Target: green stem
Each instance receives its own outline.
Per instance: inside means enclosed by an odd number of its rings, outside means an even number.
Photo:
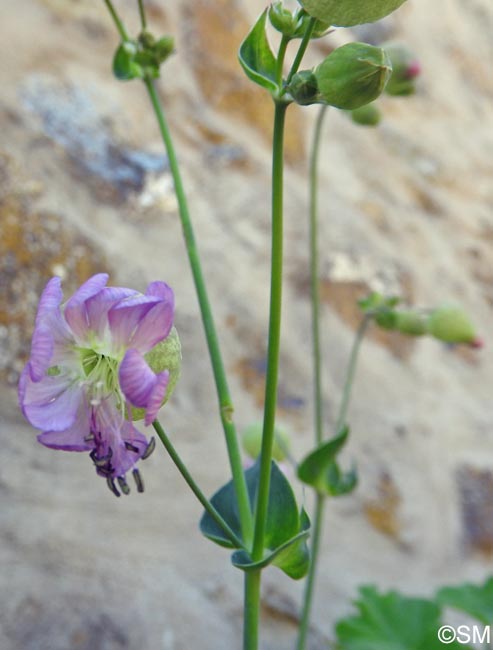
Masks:
[[[235,426],[232,419],[233,407],[219,345],[218,339],[202,271],[198,250],[194,234],[175,150],[163,109],[154,84],[151,79],[144,80],[159,125],[160,131],[167,153],[179,207],[179,212],[189,261],[197,294],[217,391],[221,419],[224,431],[238,504],[243,538],[247,547],[251,543],[253,528],[252,514]]]
[[[303,606],[298,633],[297,650],[304,650],[306,643],[310,620],[310,616],[318,561],[325,501],[326,500],[324,495],[317,493],[316,497],[315,512],[312,525],[310,557],[311,556],[309,571],[305,585],[303,601]]]
[[[257,650],[258,646],[259,634],[260,595],[261,575],[261,570],[245,571],[244,584],[244,623],[243,650]]]
[[[219,513],[205,496],[196,483],[180,458],[176,450],[159,422],[155,419],[153,426],[169,455],[186,482],[199,501],[212,518],[221,528],[234,545],[239,548],[244,548],[243,544]]]
[[[143,0],[138,0],[140,18],[141,22],[142,29],[145,30],[147,26],[146,16],[144,7],[144,3]]]
[[[318,239],[318,166],[322,128],[327,106],[321,106],[317,118],[314,130],[311,148],[309,178],[310,241],[309,245],[312,323],[312,337],[314,404],[315,445],[321,444],[323,437],[323,409],[321,363],[320,320],[320,293]],[[308,633],[318,559],[324,505],[325,497],[317,492],[314,519],[312,523],[310,558],[310,567],[304,590],[303,603],[297,642],[297,650],[304,650]]]
[[[339,433],[342,428],[346,423],[347,413],[350,401],[360,347],[367,329],[371,321],[371,315],[365,315],[362,320],[357,331],[354,339],[346,372],[346,377],[344,385],[342,398],[336,423],[335,432]]]
[[[327,107],[321,105],[315,125],[311,151],[309,179],[310,187],[310,248],[309,252],[310,258],[310,275],[312,318],[312,335],[314,390],[314,404],[315,438],[316,444],[321,444],[323,436],[323,410],[321,364],[320,321],[320,290],[319,267],[318,240],[318,163],[322,128]]]
[[[301,41],[300,46],[296,55],[290,71],[288,75],[286,83],[289,84],[291,80],[294,75],[298,70],[306,50],[310,41],[310,39],[316,23],[316,18],[311,17],[308,23],[307,28],[303,37]]]
[[[282,91],[283,71],[283,66],[287,47],[290,39],[283,34],[281,41],[278,52],[277,59],[277,65],[276,76],[277,82],[280,92]]]
[[[259,482],[255,512],[255,523],[252,560],[257,562],[263,556],[269,492],[273,441],[276,410],[280,343],[282,291],[283,249],[283,146],[285,117],[287,105],[276,101],[274,122],[272,176],[272,232],[270,312],[264,414],[262,444],[260,459]]]
[[[107,7],[111,16],[120,35],[122,41],[128,41],[129,37],[122,22],[113,6],[111,0],[104,0]]]

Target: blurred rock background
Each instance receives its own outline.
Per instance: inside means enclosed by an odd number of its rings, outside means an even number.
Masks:
[[[168,166],[143,87],[137,82],[122,84],[112,78],[110,64],[117,39],[102,2],[87,0],[20,0],[0,3],[0,434],[1,442],[0,647],[4,650],[232,649],[241,647],[242,576],[229,565],[227,553],[201,538],[197,528],[200,509],[161,448],[143,465],[146,493],[115,500],[84,455],[55,453],[41,447],[17,410],[15,384],[28,352],[38,296],[50,275],[62,275],[67,295],[94,271],[110,271],[112,283],[143,289],[150,280],[163,279],[176,289],[176,321],[184,350],[183,377],[161,420],[206,492],[211,493],[228,478],[227,461],[195,295],[187,265]],[[493,403],[492,399],[493,219],[492,8],[488,0],[443,0],[439,7],[424,0],[410,0],[395,15],[377,25],[339,32],[311,47],[305,62],[316,63],[335,45],[354,38],[372,42],[400,38],[416,51],[424,69],[414,98],[381,100],[385,121],[375,130],[357,128],[342,113],[330,111],[325,128],[321,170],[321,226],[325,403],[329,433],[341,391],[344,369],[358,317],[354,301],[372,289],[402,293],[412,304],[430,306],[447,300],[461,303],[473,317],[487,347],[478,352],[372,333],[363,350],[350,416],[353,435],[344,459],[358,462],[360,486],[354,494],[330,504],[314,614],[312,649],[328,647],[334,620],[349,612],[358,585],[371,582],[410,594],[431,595],[439,584],[481,580],[493,570]],[[269,259],[270,100],[245,79],[236,60],[237,47],[264,4],[258,0],[148,0],[152,30],[176,34],[177,53],[167,65],[159,85],[174,132],[234,398],[239,428],[261,416],[265,362]],[[292,109],[287,131],[286,210],[286,272],[279,419],[291,432],[298,457],[310,448],[312,419],[307,240],[307,145],[317,108]],[[292,649],[301,587],[272,568],[265,573],[263,600],[264,650]],[[137,30],[138,14],[133,0],[116,0],[132,32]]]

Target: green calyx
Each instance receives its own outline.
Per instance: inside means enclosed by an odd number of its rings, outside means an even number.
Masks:
[[[286,87],[286,91],[290,94],[294,101],[300,105],[308,105],[320,102],[320,95],[316,75],[310,70],[304,70],[294,75],[289,86]]]
[[[169,373],[169,379],[167,389],[162,404],[163,405],[168,401],[178,381],[181,370],[181,362],[182,358],[181,351],[181,343],[176,328],[173,326],[168,337],[159,343],[150,351],[144,356],[149,366],[156,374],[167,370]],[[143,419],[145,415],[145,409],[132,407],[131,412],[131,419],[134,421]]]
[[[322,101],[342,109],[353,110],[371,102],[381,94],[391,74],[392,68],[390,60],[383,49],[363,43],[354,42],[342,46],[334,50],[314,71]]]
[[[272,26],[286,37],[292,39],[303,38],[308,26],[311,17],[302,10],[293,13],[283,6],[282,1],[276,1],[269,7],[268,14],[269,20]],[[330,27],[329,23],[317,19],[311,33],[310,39],[317,39],[326,35]]]
[[[428,330],[430,335],[439,340],[449,343],[474,345],[477,340],[475,329],[466,312],[460,308],[452,305],[443,305],[430,313],[428,321]]]

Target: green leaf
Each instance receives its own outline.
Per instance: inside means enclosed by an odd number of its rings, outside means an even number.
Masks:
[[[360,613],[337,622],[336,631],[339,650],[441,650],[445,647],[439,639],[437,634],[440,627],[440,607],[434,602],[423,599],[405,597],[393,591],[380,595],[373,586],[360,587],[360,597],[355,604]],[[445,646],[453,650],[472,650],[468,647],[455,641]]]
[[[249,554],[244,551],[236,551],[232,556],[232,561],[233,565],[245,571],[264,568],[270,564],[273,564],[282,570],[290,577],[296,580],[302,578],[306,575],[309,564],[309,553],[306,541],[309,535],[310,522],[305,511],[303,509],[300,514],[300,523],[301,529],[299,533],[279,546],[272,552],[266,554],[263,559],[258,562],[253,562]]]
[[[287,479],[274,462],[272,462],[265,540],[266,553],[259,563],[254,564],[248,554],[243,550],[233,554],[233,564],[245,570],[262,567],[273,563],[294,579],[303,577],[307,573],[309,562],[306,541],[309,530],[309,520],[304,511],[299,513],[293,491]],[[237,536],[241,539],[241,526],[233,482],[229,481],[212,496],[211,502]],[[229,548],[236,548],[206,511],[200,521],[201,532],[209,539],[222,546]],[[258,460],[245,474],[248,492],[252,508],[254,507],[259,480],[260,464]]]
[[[137,48],[137,44],[132,42],[121,43],[116,51],[113,60],[113,72],[116,78],[123,81],[131,80],[135,78],[143,78],[144,74],[142,68],[135,60],[138,51]]]
[[[493,578],[489,578],[482,586],[477,586],[473,584],[467,583],[454,587],[446,587],[441,589],[437,595],[437,599],[440,604],[457,609],[468,614],[485,625],[493,625]]]
[[[335,26],[347,27],[376,21],[391,13],[403,4],[405,0],[300,0],[300,3],[308,14],[314,17],[327,22]]]
[[[267,8],[261,15],[241,45],[239,51],[239,61],[247,76],[253,81],[271,92],[278,92],[278,85],[276,79],[276,59],[271,49],[267,38],[266,29],[266,21],[268,10]]]
[[[349,433],[349,429],[346,425],[335,437],[322,443],[303,460],[298,467],[297,476],[303,483],[313,486],[319,493],[335,496],[341,495],[353,490],[357,482],[357,476],[354,469],[347,473],[341,471],[336,461],[336,457],[346,443]]]

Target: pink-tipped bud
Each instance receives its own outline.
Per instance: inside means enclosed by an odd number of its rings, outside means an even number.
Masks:
[[[413,79],[420,75],[422,71],[422,67],[419,61],[417,59],[409,63],[406,70],[406,75],[407,79]]]
[[[470,343],[470,347],[474,349],[480,349],[484,348],[485,344],[484,340],[478,337],[477,337]]]

